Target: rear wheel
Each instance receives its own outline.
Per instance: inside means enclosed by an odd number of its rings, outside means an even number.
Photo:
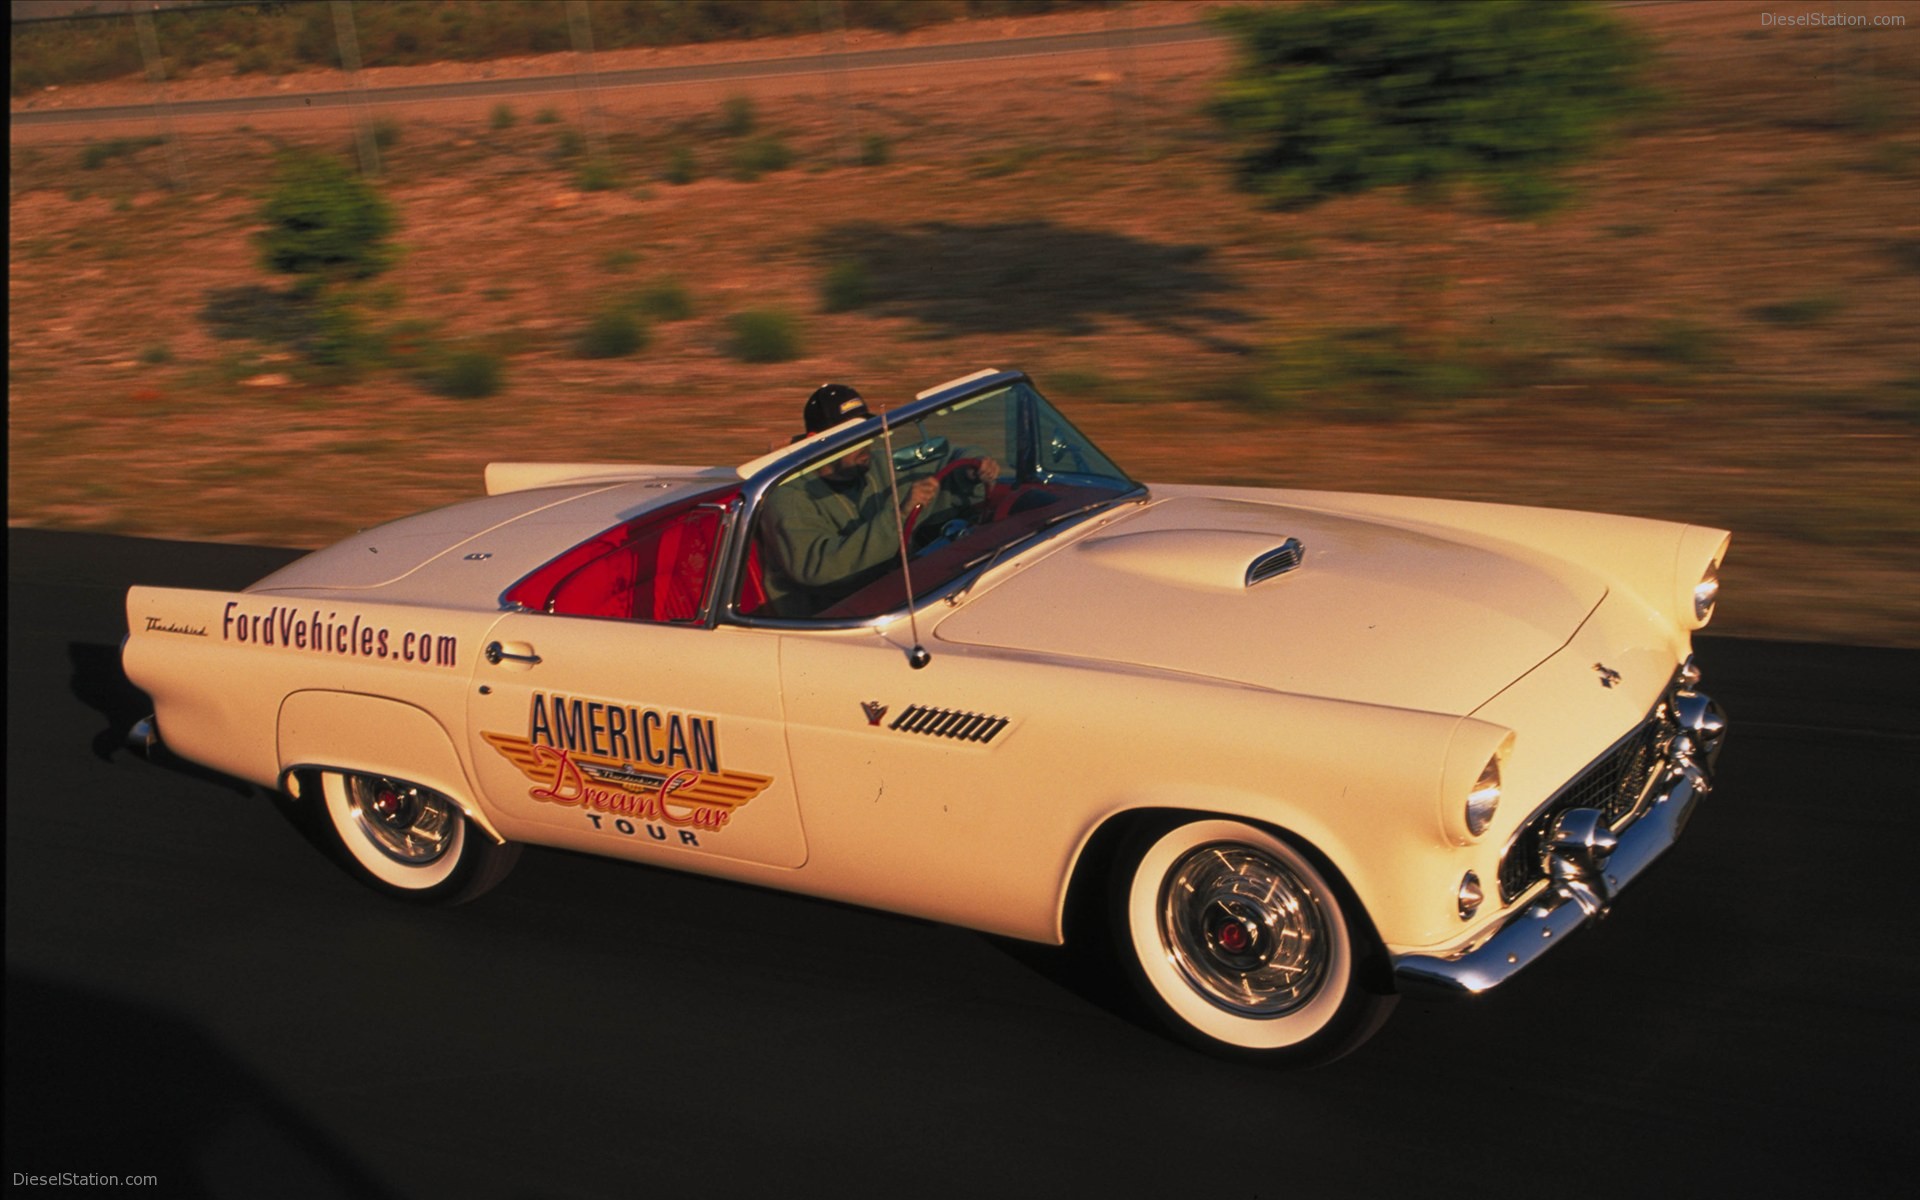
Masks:
[[[1226,1057],[1300,1066],[1330,1061],[1357,1047],[1378,1028],[1392,1008],[1394,997],[1371,992],[1362,981],[1374,947],[1356,904],[1305,855],[1276,834],[1244,822],[1210,818],[1136,837],[1115,876],[1114,933],[1125,970],[1152,1012],[1180,1039]]]
[[[379,775],[327,771],[320,774],[320,791],[327,824],[353,872],[376,890],[417,902],[450,904],[472,899],[497,885],[519,858],[518,844],[497,845],[475,829],[449,797],[428,788]]]

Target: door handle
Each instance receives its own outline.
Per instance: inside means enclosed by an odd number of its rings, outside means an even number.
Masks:
[[[503,661],[508,661],[530,665],[535,665],[542,661],[540,656],[531,652],[532,648],[524,644],[516,644],[516,650],[525,649],[526,654],[507,650],[500,641],[492,641],[485,647],[484,655],[488,663],[497,665]]]

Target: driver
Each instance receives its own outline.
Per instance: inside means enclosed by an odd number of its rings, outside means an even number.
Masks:
[[[767,497],[768,514],[761,535],[767,561],[764,583],[771,612],[780,617],[806,617],[818,612],[880,577],[901,555],[900,511],[923,509],[939,496],[942,481],[928,476],[903,486],[900,506],[896,506],[888,485],[886,464],[876,459],[870,443],[838,457],[823,468],[774,489]],[[805,403],[804,418],[807,435],[872,415],[857,391],[846,384],[830,383],[819,387]],[[998,464],[987,458],[979,465],[979,484],[989,487],[999,474]]]

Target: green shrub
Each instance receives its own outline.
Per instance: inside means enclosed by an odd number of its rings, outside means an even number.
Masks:
[[[1420,408],[1437,406],[1465,399],[1488,383],[1485,368],[1453,345],[1424,345],[1402,326],[1344,328],[1309,334],[1268,349],[1250,369],[1216,383],[1211,392],[1222,401],[1258,410],[1298,410],[1356,419],[1391,419]]]
[[[1483,191],[1510,214],[1535,215],[1564,198],[1559,176],[1646,97],[1638,78],[1650,55],[1629,24],[1596,4],[1497,2],[1437,4],[1407,0],[1356,0],[1352,3],[1244,6],[1222,10],[1216,19],[1238,42],[1238,63],[1217,92],[1212,112],[1241,144],[1240,181],[1275,208],[1301,208],[1335,196],[1395,186],[1435,199],[1456,183]]]
[[[690,184],[698,178],[697,162],[691,148],[684,146],[676,146],[669,153],[663,176],[665,182],[676,185]]]
[[[129,157],[143,149],[163,144],[164,139],[159,136],[114,138],[102,143],[89,142],[82,151],[80,164],[83,169],[95,170],[114,158]]]
[[[359,378],[366,369],[378,365],[385,356],[380,338],[370,331],[363,316],[355,306],[340,296],[329,295],[316,302],[312,310],[314,330],[300,345],[309,363],[318,369],[318,376],[322,381],[335,383],[346,382]]]
[[[1842,301],[1832,295],[1813,295],[1775,303],[1756,306],[1748,310],[1750,314],[1767,323],[1786,326],[1803,326],[1817,323],[1833,315],[1843,307]]]
[[[1920,374],[1912,374],[1899,379],[1887,388],[1887,400],[1875,410],[1885,417],[1907,421],[1920,425]]]
[[[732,137],[743,137],[755,128],[757,118],[754,103],[749,97],[737,95],[728,98],[723,108],[720,129],[723,136]]]
[[[424,380],[427,387],[437,394],[458,399],[478,399],[494,395],[500,390],[503,380],[503,365],[500,356],[487,350],[475,348],[460,348],[446,354],[430,367]]]
[[[398,120],[390,117],[381,117],[374,121],[371,128],[374,143],[381,150],[389,149],[401,140],[402,127]]]
[[[312,281],[308,287],[330,278],[366,279],[388,268],[395,257],[388,240],[396,225],[392,207],[369,182],[351,173],[341,161],[323,154],[289,151],[280,156],[269,195],[260,215],[267,228],[256,237],[265,266],[272,271],[299,276]]]
[[[1046,372],[1045,376],[1049,394],[1057,393],[1062,396],[1097,398],[1112,388],[1110,378],[1096,369],[1072,368],[1056,368]]]
[[[603,157],[596,157],[583,164],[575,173],[574,179],[575,185],[580,191],[589,192],[612,190],[619,185],[619,176],[611,162]]]
[[[821,286],[823,309],[828,312],[845,312],[866,306],[872,300],[872,287],[869,273],[863,264],[856,260],[840,260],[828,269]]]
[[[869,167],[885,165],[891,161],[893,152],[891,140],[883,135],[877,134],[868,134],[863,137],[858,159],[859,165]]]
[[[1645,337],[1628,346],[1630,352],[1654,361],[1690,370],[1704,369],[1720,365],[1726,360],[1725,340],[1720,333],[1700,323],[1682,318],[1670,318],[1655,322]]]
[[[794,157],[790,148],[778,136],[766,135],[744,141],[735,148],[730,156],[733,178],[743,181],[751,181],[768,172],[783,170],[791,165]]]
[[[517,116],[512,106],[504,102],[496,105],[492,110],[490,117],[490,128],[497,132],[504,131],[514,126],[517,120]]]
[[[643,315],[654,320],[666,322],[685,320],[693,316],[694,308],[691,295],[684,283],[673,277],[655,281],[634,297],[634,307]]]
[[[257,45],[244,48],[222,47],[223,52],[231,51],[236,74],[260,74],[279,75],[287,73],[293,65],[290,59],[284,56],[274,48],[266,45]]]
[[[772,363],[790,361],[800,356],[800,338],[797,323],[791,315],[781,310],[764,309],[743,311],[734,315],[730,322],[732,337],[728,352],[740,360],[751,363]]]
[[[597,314],[576,342],[575,353],[579,358],[598,359],[621,357],[633,354],[644,348],[648,340],[648,330],[635,314],[624,309],[610,309]]]
[[[535,124],[557,124],[561,119],[558,111],[552,107],[544,107],[538,111],[533,119]]]

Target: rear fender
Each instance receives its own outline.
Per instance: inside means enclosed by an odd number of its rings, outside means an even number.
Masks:
[[[349,692],[306,690],[289,694],[279,710],[277,746],[282,780],[299,769],[322,768],[382,775],[423,786],[448,796],[472,823],[498,844],[506,841],[471,797],[474,793],[449,735],[438,721],[419,707],[384,698]]]

